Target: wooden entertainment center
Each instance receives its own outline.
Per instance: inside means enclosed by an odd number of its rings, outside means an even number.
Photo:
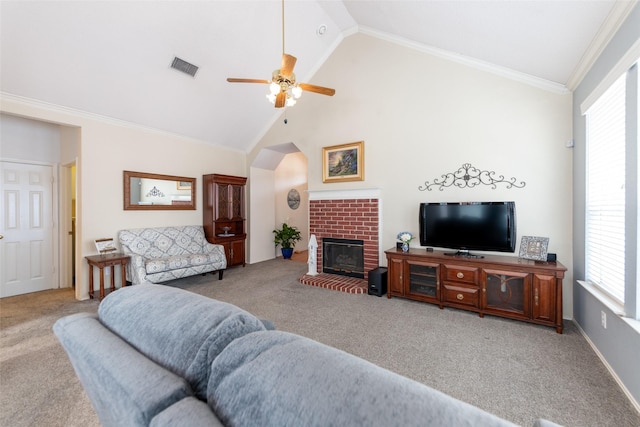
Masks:
[[[481,318],[487,314],[548,326],[555,327],[558,334],[563,332],[562,303],[562,280],[567,269],[558,262],[541,262],[506,256],[487,255],[481,258],[447,255],[443,252],[412,248],[407,252],[394,248],[386,251],[387,261],[388,298],[394,296],[436,304],[440,307],[452,307],[477,312]]]

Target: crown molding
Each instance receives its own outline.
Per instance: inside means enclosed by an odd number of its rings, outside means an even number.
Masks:
[[[570,93],[569,89],[564,85],[507,68],[445,50],[429,46],[400,37],[381,32],[368,27],[360,26],[357,32],[373,37],[396,44],[418,51],[432,55],[473,68],[497,75],[535,87],[558,94],[566,94]]]
[[[196,144],[203,144],[241,153],[245,153],[243,150],[237,149],[171,132],[141,125],[131,122],[102,115],[30,98],[5,92],[0,92],[0,112],[51,123],[57,124],[63,126],[78,127],[82,127],[82,119],[94,121],[115,126],[146,132],[158,134],[174,138],[178,138],[189,141]],[[7,107],[6,103],[12,103],[24,108],[35,109],[47,112],[48,114],[39,115],[35,114],[31,111],[27,113],[16,111]],[[58,117],[54,118],[50,115],[63,115],[68,116],[68,120]]]
[[[306,190],[309,196],[309,200],[334,200],[357,199],[379,199],[382,191],[378,188],[357,188],[355,189],[329,190]]]
[[[577,65],[567,83],[567,88],[572,91],[576,89],[624,22],[633,9],[638,4],[638,0],[617,0],[612,9]]]

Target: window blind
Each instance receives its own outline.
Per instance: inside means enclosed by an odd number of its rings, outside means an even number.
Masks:
[[[587,112],[587,175],[586,220],[586,280],[600,288],[620,303],[624,305],[625,270],[625,75],[623,75],[597,100]]]

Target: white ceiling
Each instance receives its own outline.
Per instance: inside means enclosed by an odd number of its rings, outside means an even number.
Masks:
[[[226,77],[269,79],[272,71],[279,67],[282,50],[281,2],[277,0],[145,1],[0,1],[0,90],[5,97],[22,97],[116,119],[244,151],[252,147],[281,112],[266,101],[267,86],[227,83]],[[621,19],[637,2],[606,0],[428,0],[422,1],[286,0],[286,51],[299,58],[295,68],[297,80],[323,86],[333,86],[327,82],[315,81],[312,76],[344,38],[358,31],[434,53],[535,81],[552,89],[573,89]],[[169,68],[175,56],[201,67],[194,78]],[[321,38],[316,31],[323,24],[328,29]],[[340,102],[338,87],[333,102]]]

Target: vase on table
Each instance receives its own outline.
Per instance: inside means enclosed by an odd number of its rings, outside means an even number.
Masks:
[[[408,252],[409,250],[409,243],[407,242],[403,242],[401,248],[403,252]]]

